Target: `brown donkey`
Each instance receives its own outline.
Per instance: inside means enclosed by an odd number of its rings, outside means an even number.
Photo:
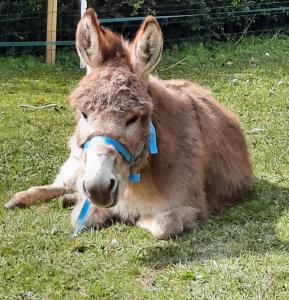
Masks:
[[[198,222],[207,218],[209,213],[221,211],[229,205],[244,200],[251,188],[251,167],[245,140],[238,121],[234,115],[219,104],[207,90],[189,81],[179,80],[163,81],[149,74],[157,67],[161,58],[163,39],[159,25],[155,18],[150,16],[145,19],[132,43],[128,44],[120,36],[101,26],[97,17],[93,10],[89,9],[78,24],[76,39],[78,53],[87,66],[87,74],[70,96],[70,104],[76,109],[77,121],[76,131],[70,141],[71,153],[52,185],[34,187],[16,194],[6,205],[7,209],[16,206],[26,206],[62,195],[68,199],[75,195],[77,202],[72,214],[72,222],[74,226],[82,204],[81,199],[89,197],[93,205],[86,221],[86,227],[98,227],[115,217],[149,230],[156,238],[164,239],[181,233],[185,229],[195,227]],[[106,136],[122,144],[135,159],[129,163],[113,145],[94,139],[97,136]],[[149,155],[150,123],[155,125],[158,148],[158,155]],[[139,172],[141,176],[140,182],[136,183],[128,181],[128,175],[133,172]],[[91,143],[85,151],[83,146],[89,139]]]

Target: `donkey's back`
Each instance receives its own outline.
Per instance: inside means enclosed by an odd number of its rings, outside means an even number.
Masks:
[[[244,135],[241,129],[239,122],[234,113],[224,108],[212,95],[210,91],[188,80],[172,80],[160,81],[152,78],[148,90],[150,91],[155,102],[155,107],[159,108],[154,114],[159,115],[164,110],[163,106],[167,106],[166,110],[171,109],[175,117],[171,118],[166,117],[170,122],[171,131],[175,132],[175,147],[177,147],[178,156],[182,157],[189,164],[195,164],[195,166],[191,165],[178,169],[181,173],[185,172],[186,168],[193,174],[192,183],[201,182],[193,176],[202,177],[201,181],[205,194],[205,203],[195,205],[203,209],[201,215],[206,216],[208,212],[213,212],[220,211],[234,203],[243,201],[248,195],[251,189],[251,182],[252,174],[249,156]],[[159,93],[154,91],[159,89]]]

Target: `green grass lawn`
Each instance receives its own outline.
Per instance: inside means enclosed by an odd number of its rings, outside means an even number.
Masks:
[[[266,39],[245,39],[234,49],[231,44],[223,43],[214,44],[209,47],[199,44],[194,46],[184,45],[166,52],[158,71],[161,78],[186,78],[194,80],[210,88],[219,100],[238,115],[245,131],[251,155],[255,175],[253,192],[247,202],[227,210],[224,214],[211,217],[206,224],[174,240],[157,242],[147,231],[120,224],[98,231],[85,232],[75,239],[71,239],[70,214],[71,210],[62,208],[61,202],[57,199],[48,204],[25,209],[4,210],[3,205],[15,192],[32,186],[51,182],[68,153],[66,143],[75,123],[73,113],[67,104],[67,95],[83,74],[74,55],[60,55],[56,66],[46,66],[41,59],[26,57],[18,58],[0,57],[0,267],[0,299],[229,299],[289,299],[289,39],[282,37],[274,40]],[[42,105],[55,102],[60,109],[22,109],[21,104]],[[184,59],[172,69],[168,67]]]

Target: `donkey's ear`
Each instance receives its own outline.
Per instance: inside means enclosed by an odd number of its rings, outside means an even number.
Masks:
[[[135,38],[130,47],[131,62],[136,69],[137,65],[141,65],[143,72],[147,75],[155,69],[160,61],[163,47],[163,36],[159,24],[156,19],[152,16],[145,17],[145,19],[137,33]]]
[[[94,67],[99,65],[102,60],[102,56],[100,46],[101,33],[100,32],[100,24],[97,16],[93,9],[89,8],[85,13],[79,22],[77,27],[76,36],[76,46],[79,56],[83,60],[87,67]]]

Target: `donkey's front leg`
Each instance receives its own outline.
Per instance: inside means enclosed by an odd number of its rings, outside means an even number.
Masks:
[[[51,199],[64,194],[65,190],[64,187],[59,187],[55,186],[52,184],[53,185],[38,186],[32,187],[25,191],[22,191],[17,193],[5,204],[5,208],[9,209],[17,206],[18,207],[28,207],[37,202],[45,202]]]
[[[49,185],[39,186],[32,187],[27,190],[16,193],[5,205],[6,208],[21,207],[28,207],[38,202],[46,202],[49,200],[58,196],[61,196],[67,193],[71,193],[76,192],[76,182],[79,176],[80,170],[80,161],[79,159],[80,155],[75,155],[75,151],[71,152],[70,156],[66,162],[62,165],[60,172],[53,183],[54,184]]]
[[[95,228],[97,229],[103,227],[113,218],[113,214],[111,210],[112,209],[100,207],[93,205],[92,206],[86,219],[85,226],[87,228]],[[83,204],[83,202],[78,202],[76,206],[74,208],[71,215],[71,223],[73,228],[75,228],[78,217]]]
[[[139,227],[147,230],[151,232],[155,238],[160,239],[167,239],[171,237],[176,236],[181,233],[182,233],[184,229],[189,228],[194,228],[197,224],[197,210],[190,206],[180,206],[182,207],[173,208],[153,216],[144,216],[140,217],[136,224]]]

